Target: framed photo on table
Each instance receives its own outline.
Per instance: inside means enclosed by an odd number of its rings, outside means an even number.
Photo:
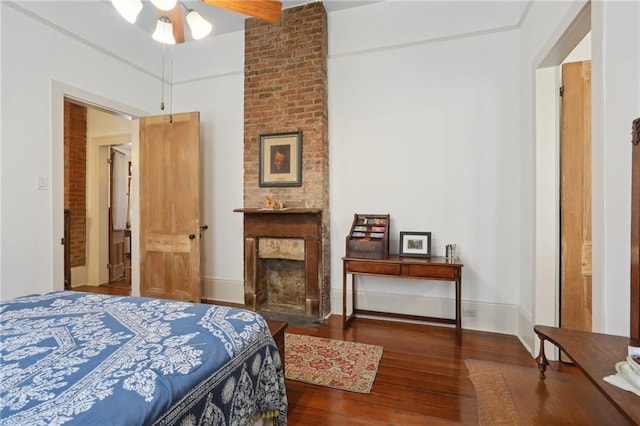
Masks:
[[[292,186],[302,186],[302,131],[284,133],[260,135],[259,142],[259,187],[265,187]]]
[[[404,257],[422,257],[427,258],[431,257],[431,232],[400,232],[399,252],[399,256]]]

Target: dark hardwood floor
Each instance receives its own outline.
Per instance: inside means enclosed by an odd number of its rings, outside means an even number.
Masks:
[[[287,385],[292,425],[415,425],[440,424],[478,424],[478,416],[475,392],[464,363],[466,357],[533,366],[535,362],[515,337],[495,334],[463,331],[463,346],[456,346],[453,328],[430,326],[357,318],[349,329],[342,331],[341,316],[334,316],[328,321],[329,326],[316,329],[288,327],[287,332],[381,345],[385,348],[371,393],[366,395],[307,385],[287,380]]]
[[[464,362],[467,358],[523,366],[536,367],[535,361],[515,336],[467,330],[463,330],[463,346],[456,345],[453,328],[357,318],[347,330],[342,329],[341,316],[332,316],[325,325],[315,328],[289,327],[286,332],[381,345],[385,348],[371,394],[353,393],[286,380],[289,405],[289,425],[296,426],[340,425],[397,426],[453,424],[478,425],[478,410],[476,394]],[[122,295],[127,289],[117,284],[97,287],[81,287],[74,290]],[[578,376],[583,374],[574,366],[552,362],[549,368]],[[586,418],[592,418],[588,412],[597,412],[601,407],[584,404]],[[523,392],[512,397],[521,398],[532,393]],[[593,388],[585,377],[584,388]]]

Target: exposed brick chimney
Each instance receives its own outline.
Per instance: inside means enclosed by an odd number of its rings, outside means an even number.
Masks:
[[[323,208],[323,272],[320,307],[321,314],[330,313],[329,200],[328,99],[327,76],[328,37],[326,12],[321,2],[317,2],[283,10],[280,20],[273,24],[253,18],[245,20],[244,143],[244,208],[265,207],[265,196],[272,196],[287,207]],[[302,131],[302,185],[298,187],[259,187],[259,145],[260,135],[292,132]]]

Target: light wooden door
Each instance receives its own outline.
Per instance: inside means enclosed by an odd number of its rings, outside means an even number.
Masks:
[[[200,218],[199,201],[199,112],[194,112],[141,118],[140,124],[140,291],[142,296],[201,302],[199,222]]]
[[[591,61],[564,64],[562,68],[563,91],[562,96],[562,120],[560,150],[561,199],[560,203],[561,213],[561,300],[560,327],[588,331],[592,330],[592,241],[591,194]]]

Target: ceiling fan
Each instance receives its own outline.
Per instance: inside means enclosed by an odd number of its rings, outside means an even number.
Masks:
[[[197,12],[188,8],[183,2],[174,0],[150,0],[158,10],[158,22],[153,36],[156,40],[166,44],[182,43],[185,41],[184,30],[183,7],[186,12],[186,20],[192,31],[193,39],[198,39],[207,35],[212,30],[212,25],[202,18]],[[278,0],[199,0],[205,4],[240,13],[272,23],[278,22],[283,4]],[[139,13],[142,9],[142,0],[111,0],[115,8],[127,21],[134,23]]]

